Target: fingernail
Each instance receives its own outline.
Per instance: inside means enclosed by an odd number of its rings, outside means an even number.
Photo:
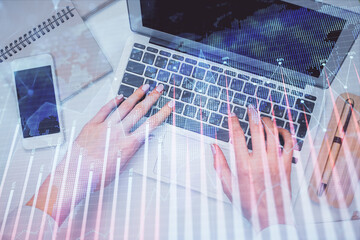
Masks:
[[[123,98],[123,94],[121,94],[116,97],[118,100],[124,99]]]
[[[159,84],[156,88],[156,91],[160,93],[163,91],[164,87],[161,83],[160,86]]]
[[[172,101],[168,102],[168,107],[173,108],[175,104],[175,101],[174,100],[170,100]]]
[[[214,156],[215,154],[216,156],[216,150],[213,144],[210,144],[211,150]]]
[[[149,90],[150,86],[149,84],[146,84],[142,86],[142,90],[145,92],[147,92]]]
[[[248,111],[250,115],[252,121],[257,125],[260,123],[260,118],[257,111],[251,103],[248,107]]]
[[[231,117],[235,117],[237,115],[235,113],[231,112],[229,116]]]

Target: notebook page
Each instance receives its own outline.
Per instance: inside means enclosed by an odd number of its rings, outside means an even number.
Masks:
[[[73,95],[93,81],[98,79],[113,70],[92,35],[75,9],[71,1],[60,1],[56,7],[52,2],[58,2],[49,0],[27,1],[16,1],[1,1],[2,5],[0,8],[0,22],[7,22],[6,26],[0,34],[0,50],[22,37],[31,30],[44,22],[48,22],[48,18],[53,21],[53,15],[58,17],[57,12],[61,14],[64,22],[58,21],[59,25],[53,22],[54,29],[44,30],[44,35],[39,33],[40,38],[34,35],[35,40],[30,44],[26,43],[26,48],[19,44],[20,49],[16,48],[5,55],[6,59],[0,57],[4,62],[0,64],[0,68],[7,63],[14,59],[24,57],[46,53],[51,54],[55,63],[60,99],[63,100]],[[11,82],[11,76],[8,71],[4,71],[3,77],[7,82]],[[67,5],[71,11],[71,14],[63,14],[62,9],[66,9]]]

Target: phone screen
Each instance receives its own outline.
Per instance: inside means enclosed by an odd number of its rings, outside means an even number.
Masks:
[[[16,88],[20,115],[24,138],[28,138],[38,136],[59,133],[60,131],[60,127],[55,95],[53,78],[52,77],[51,66],[45,66],[41,67],[23,70],[14,72],[15,76]]]

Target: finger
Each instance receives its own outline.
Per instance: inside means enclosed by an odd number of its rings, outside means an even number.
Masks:
[[[170,101],[162,107],[159,112],[152,116],[144,123],[137,129],[133,132],[131,136],[135,139],[134,140],[141,144],[143,143],[146,137],[146,128],[148,123],[149,133],[149,134],[158,126],[169,116],[172,111],[175,104],[174,100]]]
[[[230,137],[233,144],[235,153],[236,159],[242,159],[249,156],[249,154],[246,142],[245,136],[243,130],[240,125],[238,118],[234,113],[231,113],[229,117],[229,121]],[[247,162],[245,161],[240,161],[236,163],[241,165],[241,164]]]
[[[249,105],[248,108],[249,122],[251,137],[252,144],[253,154],[262,154],[262,151],[266,150],[265,142],[263,126],[262,127],[260,116],[256,109],[255,109],[253,105]]]
[[[262,118],[263,125],[266,133],[266,142],[267,152],[275,156],[277,153],[279,145],[278,133],[277,128],[274,121],[267,117],[263,117],[265,118]]]
[[[99,123],[103,122],[107,118],[114,108],[116,108],[124,99],[123,95],[121,94],[120,96],[119,94],[116,98],[112,99],[100,109],[96,115],[90,120],[90,122],[95,123]]]
[[[289,161],[290,163],[293,155],[293,142],[292,137],[290,133],[290,132],[285,129],[281,128],[278,128],[278,130],[279,134],[283,137],[284,141],[283,153],[282,153],[284,158],[286,159],[290,159],[290,161]]]
[[[140,119],[144,116],[157,101],[161,95],[163,91],[164,87],[161,83],[142,101],[135,106],[133,110],[130,111],[130,112],[122,121],[125,131],[129,131]]]
[[[211,148],[213,154],[214,162],[214,167],[217,174],[222,184],[222,187],[225,194],[226,194],[230,201],[232,201],[232,188],[231,184],[232,174],[225,157],[222,151],[218,145],[212,143]]]
[[[122,120],[133,108],[137,103],[137,102],[141,100],[147,92],[149,90],[150,86],[149,84],[146,84],[139,88],[131,95],[124,101],[122,103],[117,109],[117,111],[113,112],[109,118],[108,120],[112,122],[118,122]]]

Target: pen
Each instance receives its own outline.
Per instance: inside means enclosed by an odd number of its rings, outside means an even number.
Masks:
[[[333,168],[334,167],[342,145],[342,142],[349,124],[352,112],[352,109],[354,105],[354,100],[350,98],[346,100],[346,101],[340,116],[340,120],[337,126],[337,128],[332,142],[323,173],[320,186],[318,190],[318,196],[321,196],[325,190],[327,186],[330,179]]]

